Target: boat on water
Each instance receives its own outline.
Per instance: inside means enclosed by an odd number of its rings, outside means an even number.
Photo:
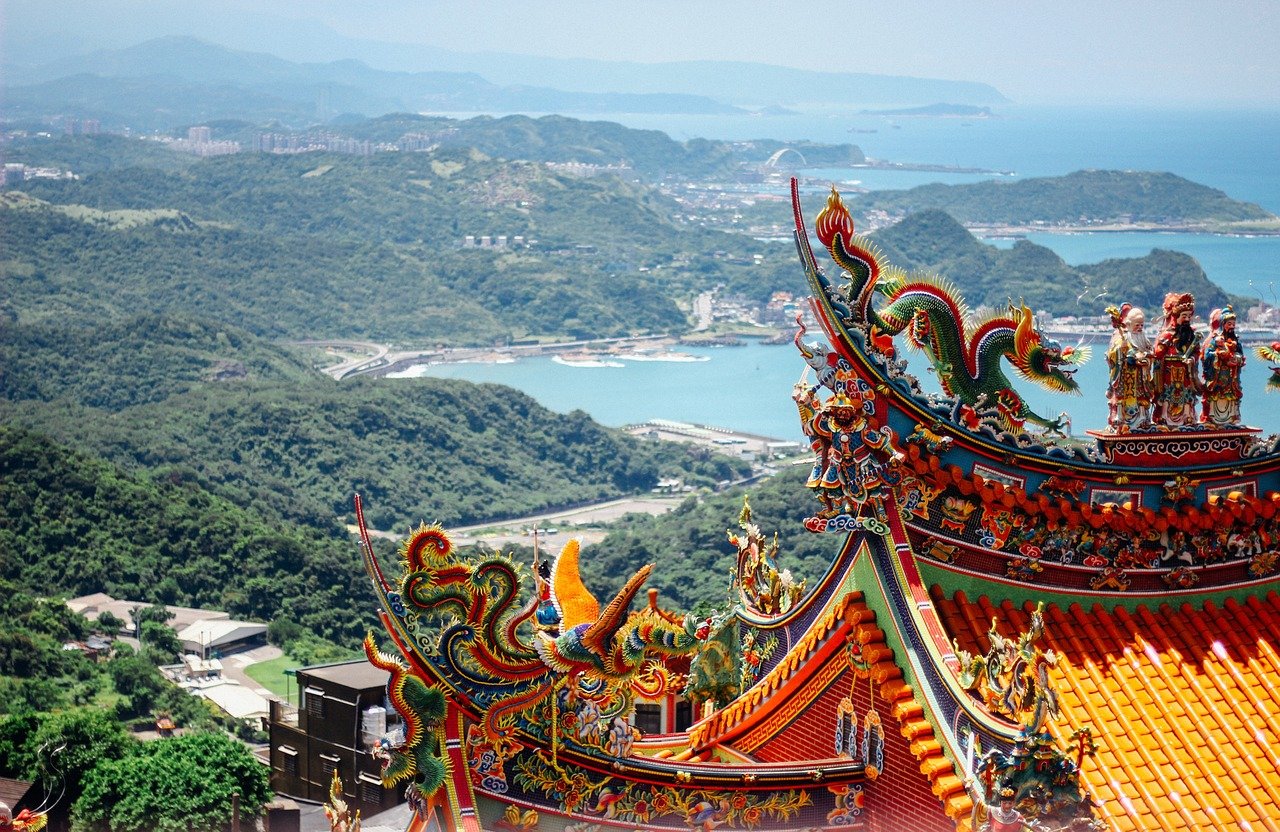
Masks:
[[[441,527],[420,527],[385,564],[364,536],[364,560],[381,605],[386,638],[365,642],[369,660],[390,672],[389,698],[406,723],[404,735],[381,742],[385,786],[407,787],[415,811],[409,830],[896,830],[1277,829],[1280,817],[1280,441],[1242,423],[1238,346],[1230,309],[1218,310],[1204,343],[1190,326],[1194,298],[1175,292],[1166,300],[1166,328],[1152,341],[1132,307],[1116,308],[1108,429],[1073,437],[1066,417],[1033,413],[1004,372],[1068,393],[1089,349],[1064,348],[1040,331],[1030,310],[1016,305],[975,319],[946,280],[896,271],[856,229],[834,190],[813,228],[829,263],[820,265],[793,181],[795,240],[822,335],[795,334],[802,379],[791,392],[799,425],[814,447],[814,514],[794,521],[830,540],[832,559],[824,575],[795,576],[779,568],[777,544],[744,507],[725,551],[735,558],[732,609],[705,618],[667,610],[649,583],[655,567],[641,566],[612,599],[597,600],[578,577],[578,545],[528,566],[497,554],[461,555]],[[911,366],[922,357],[944,381],[942,394],[923,393]],[[1258,354],[1280,364],[1280,343]]]

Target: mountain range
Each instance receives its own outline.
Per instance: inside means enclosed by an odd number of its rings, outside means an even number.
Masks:
[[[105,126],[159,131],[206,120],[232,117],[306,126],[346,113],[374,116],[392,112],[508,112],[716,114],[745,113],[744,107],[771,108],[817,103],[884,102],[917,105],[940,101],[988,104],[1006,100],[995,89],[983,84],[851,73],[820,73],[759,64],[728,62],[692,62],[657,64],[555,59],[513,55],[483,55],[414,47],[413,70],[388,71],[354,58],[320,62],[295,62],[264,52],[232,49],[189,36],[165,36],[127,47],[59,57],[36,65],[6,65],[6,109],[9,120],[44,119],[57,115],[99,119]],[[375,49],[350,46],[346,53],[378,54]]]

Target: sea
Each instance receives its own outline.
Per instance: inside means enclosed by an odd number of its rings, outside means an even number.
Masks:
[[[731,140],[768,139],[858,144],[871,159],[1000,171],[992,174],[870,169],[802,170],[804,176],[873,190],[908,188],[935,181],[951,184],[1066,174],[1081,169],[1169,171],[1280,215],[1280,110],[1191,110],[1102,107],[1034,107],[1011,105],[996,107],[991,118],[895,117],[827,109],[780,115],[659,116],[616,113],[597,117],[636,128],[661,130],[679,141],[700,138]],[[509,364],[422,365],[399,375],[426,375],[498,383],[520,389],[560,413],[580,408],[605,425],[620,426],[658,418],[712,425],[784,439],[801,438],[790,390],[804,368],[794,347],[751,343],[744,346],[681,350],[709,361],[673,362],[610,360],[607,366],[576,366],[538,357]],[[1071,265],[1144,255],[1157,248],[1182,251],[1198,259],[1210,279],[1229,292],[1280,304],[1280,237],[1121,232],[1029,235],[1029,239],[1054,251]],[[1050,393],[1023,381],[1016,385],[1035,411],[1046,417],[1068,412],[1074,433],[1106,425],[1104,344],[1076,377],[1083,391],[1075,396]],[[1269,368],[1250,352],[1243,379],[1245,421],[1270,433],[1280,432],[1280,400],[1265,393]],[[939,389],[923,355],[909,355],[911,370],[928,390]],[[1100,305],[1124,301],[1124,286],[1114,286]],[[815,195],[807,213],[814,216],[819,204]]]

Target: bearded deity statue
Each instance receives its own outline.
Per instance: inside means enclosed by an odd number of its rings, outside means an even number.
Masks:
[[[1144,332],[1145,315],[1142,309],[1125,304],[1118,309],[1111,309],[1113,325],[1117,327],[1106,354],[1110,374],[1108,387],[1109,427],[1113,432],[1123,433],[1148,428],[1151,423],[1151,408],[1153,397],[1152,363],[1154,346]]]
[[[1157,426],[1169,429],[1189,428],[1197,423],[1196,403],[1199,397],[1201,384],[1198,371],[1201,336],[1192,328],[1191,321],[1195,310],[1194,297],[1188,293],[1168,293],[1164,301],[1164,326],[1157,338],[1153,351],[1154,406],[1152,420]]]

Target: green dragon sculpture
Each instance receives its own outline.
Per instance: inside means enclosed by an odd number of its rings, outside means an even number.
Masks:
[[[427,748],[430,738],[412,714],[424,717],[427,728],[437,718],[435,703],[442,692],[452,702],[464,700],[482,715],[483,734],[493,741],[511,742],[520,727],[536,733],[547,728],[532,717],[537,707],[568,686],[590,692],[605,718],[626,712],[635,694],[649,695],[665,689],[673,680],[656,660],[658,656],[694,654],[703,644],[691,621],[679,621],[652,606],[633,613],[630,604],[649,577],[653,565],[640,568],[614,597],[602,605],[581,581],[578,542],[570,540],[557,557],[546,582],[546,600],[555,607],[556,623],[541,624],[534,615],[543,599],[540,589],[520,605],[520,569],[509,558],[489,553],[475,559],[459,557],[448,535],[438,525],[420,527],[399,549],[403,574],[395,586],[387,582],[387,611],[401,621],[412,668],[366,644],[371,663],[392,672],[391,700],[411,728],[402,747],[386,750],[386,784],[425,771],[424,785],[434,788],[439,770]]]
[[[392,674],[387,687],[390,700],[405,721],[405,739],[399,747],[380,745],[376,752],[383,762],[382,779],[384,787],[390,788],[402,780],[417,777],[414,787],[423,798],[430,798],[443,782],[446,775],[445,763],[431,750],[431,729],[444,718],[446,706],[443,694],[410,672],[409,668],[399,657],[379,651],[370,633],[363,644],[366,656],[371,664]]]
[[[886,266],[873,243],[855,234],[852,217],[834,189],[815,222],[818,237],[838,265],[846,271],[851,282],[838,289],[833,287],[802,244],[802,255],[811,280],[822,286],[832,307],[849,324],[861,329],[871,350],[893,358],[893,336],[904,333],[909,344],[925,351],[945,392],[960,399],[962,421],[973,430],[979,426],[983,412],[994,409],[1000,430],[1021,434],[1027,421],[1058,433],[1064,428],[1064,417],[1049,419],[1034,413],[1011,384],[1000,363],[1005,358],[1020,376],[1057,392],[1079,393],[1070,365],[1080,365],[1090,357],[1088,348],[1066,347],[1047,337],[1036,327],[1033,314],[1025,304],[1010,304],[1008,309],[974,318],[953,286],[941,277],[908,273]],[[876,293],[886,298],[879,311],[872,305]]]

